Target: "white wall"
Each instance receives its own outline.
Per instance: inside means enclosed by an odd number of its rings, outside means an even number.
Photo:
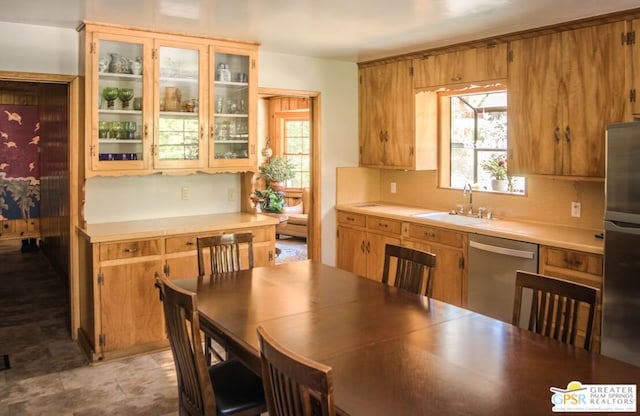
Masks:
[[[321,107],[322,165],[321,191],[322,261],[329,264],[335,264],[336,225],[335,227],[336,166],[357,166],[357,64],[274,53],[259,49],[259,87],[320,92]],[[228,201],[229,188],[237,197],[241,191],[239,175],[217,175],[163,176],[115,178],[91,178],[86,182],[85,207],[85,219],[90,223],[132,220],[142,218],[160,218],[173,216],[236,211],[240,209],[238,199]],[[61,74],[78,74],[78,35],[75,30],[0,22],[0,49],[3,55],[0,61],[0,71],[38,72]],[[191,188],[191,200],[183,201],[179,190],[184,186]]]
[[[12,23],[0,22],[0,51],[2,55],[0,62],[0,71],[11,71],[71,75],[78,75],[78,52],[79,44],[77,31],[73,29],[68,29]]]
[[[335,266],[336,242],[336,221],[334,208],[336,199],[336,168],[340,166],[358,166],[357,105],[357,65],[353,63],[317,59],[269,52],[261,50],[259,54],[259,87],[320,92],[321,109],[320,113],[322,146],[321,191],[322,261]]]
[[[87,181],[86,192],[85,217],[88,223],[98,223],[155,218],[159,218],[216,213],[236,212],[240,210],[239,190],[240,186],[240,176],[235,174],[196,174],[187,176],[168,176],[154,175],[145,177],[91,178]],[[182,200],[182,188],[186,188],[190,199]]]

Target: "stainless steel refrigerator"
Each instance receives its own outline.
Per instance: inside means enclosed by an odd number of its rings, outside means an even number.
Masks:
[[[640,367],[640,122],[610,124],[606,128],[606,169],[605,192],[606,202],[604,228],[605,232],[604,251],[604,276],[602,318],[602,335],[601,354],[609,356],[635,365]]]

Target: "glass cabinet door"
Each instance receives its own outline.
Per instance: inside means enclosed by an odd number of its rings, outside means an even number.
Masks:
[[[92,119],[92,168],[97,170],[142,169],[147,165],[145,148],[144,144],[149,126],[143,114],[144,106],[150,101],[144,98],[148,93],[144,79],[143,68],[148,50],[145,39],[124,41],[114,37],[106,37],[98,36],[94,65],[97,70],[97,82],[93,83],[92,93],[96,100],[93,108],[98,108]]]
[[[250,114],[252,114],[250,95],[253,87],[251,83],[251,55],[217,50],[214,53],[213,67],[215,74],[213,89],[213,126],[211,126],[212,148],[210,152],[210,165],[215,166],[248,166],[251,160],[255,160],[255,141],[251,139],[253,132]]]
[[[206,155],[203,149],[205,127],[201,118],[201,101],[203,84],[200,80],[201,75],[207,71],[202,69],[206,62],[206,48],[202,47],[171,44],[158,46],[158,70],[159,78],[157,95],[158,115],[156,119],[155,143],[153,148],[154,160],[154,167],[175,168],[203,167]]]

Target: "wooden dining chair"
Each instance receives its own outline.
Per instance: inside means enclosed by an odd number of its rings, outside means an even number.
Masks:
[[[432,271],[436,264],[436,255],[434,254],[413,249],[390,244],[386,244],[382,282],[388,284],[391,260],[393,257],[397,258],[397,263],[394,284],[395,287],[410,291],[417,294],[423,294],[429,298],[432,294]],[[421,291],[424,286],[424,292]]]
[[[202,276],[209,272],[214,276],[218,274],[237,271],[244,269],[250,269],[254,267],[253,250],[253,234],[249,232],[245,233],[225,234],[220,235],[201,237],[197,238],[198,264],[199,275]],[[214,339],[209,335],[205,333],[205,343],[206,347],[205,357],[207,364],[211,364],[212,357],[215,355],[218,360],[224,360],[226,353],[223,342],[219,339]],[[248,260],[246,264],[242,263],[241,247],[246,246]],[[209,269],[207,267],[207,256]],[[219,350],[225,350],[224,352],[219,352]]]
[[[263,383],[266,402],[269,416],[335,416],[332,368],[299,355],[281,345],[260,325],[257,329],[259,341]]]
[[[532,289],[532,300],[529,308],[530,312],[527,329],[570,345],[575,345],[579,324],[578,317],[581,303],[587,305],[588,309],[583,348],[589,350],[591,346],[591,341],[597,297],[597,289],[583,285],[552,277],[530,272],[517,271],[513,315],[512,321],[513,325],[519,326],[522,306],[523,288]]]
[[[200,336],[199,319],[195,293],[184,290],[174,285],[163,275],[156,274],[156,285],[159,289],[164,311],[167,331],[176,369],[179,393],[179,415],[184,416],[247,415],[258,415],[266,411],[263,387],[259,377],[237,360],[230,359],[209,367],[206,365]]]
[[[197,238],[198,264],[199,274],[204,275],[209,271],[213,275],[222,273],[238,271],[244,269],[249,269],[254,267],[253,251],[253,234],[249,232],[245,233],[225,234]],[[245,266],[242,263],[241,247],[246,245],[248,252],[248,262]],[[206,251],[209,255],[209,269],[206,268]]]

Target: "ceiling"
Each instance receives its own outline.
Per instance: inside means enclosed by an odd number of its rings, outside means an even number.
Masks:
[[[0,0],[0,21],[71,28],[76,28],[83,20],[126,25],[233,39],[260,42],[263,50],[298,55],[354,62],[359,62],[544,26],[638,7],[638,0],[331,0],[34,0],[25,1]]]

